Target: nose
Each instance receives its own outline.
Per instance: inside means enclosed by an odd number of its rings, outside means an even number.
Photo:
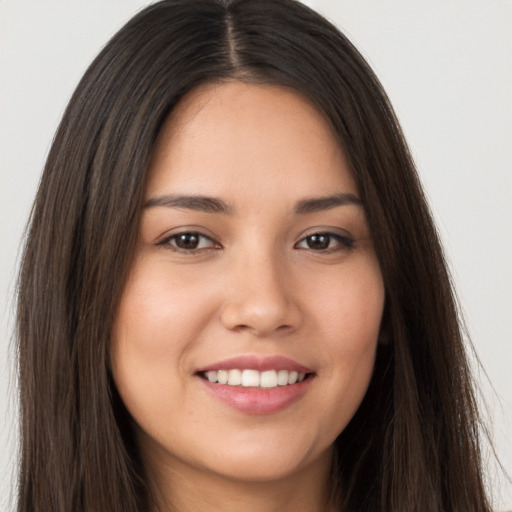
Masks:
[[[294,331],[299,325],[301,321],[301,311],[295,293],[294,281],[289,270],[275,258],[269,256],[252,254],[246,258],[240,257],[235,263],[230,266],[230,274],[225,291],[225,298],[221,313],[221,320],[225,328],[234,331],[246,331],[257,337],[263,337],[275,334]]]

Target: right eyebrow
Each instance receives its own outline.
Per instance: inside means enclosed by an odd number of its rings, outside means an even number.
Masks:
[[[149,199],[143,204],[143,208],[163,207],[182,208],[211,213],[232,214],[233,210],[229,204],[221,199],[207,196],[195,195],[164,195],[160,196],[156,196]]]

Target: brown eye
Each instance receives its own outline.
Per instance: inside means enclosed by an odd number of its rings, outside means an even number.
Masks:
[[[308,249],[321,252],[321,251],[328,252],[338,251],[346,249],[350,249],[354,247],[354,240],[346,236],[335,233],[328,233],[315,233],[308,236],[299,241],[296,245],[296,248],[301,249]]]
[[[200,238],[198,234],[192,233],[186,233],[175,236],[175,244],[178,248],[187,250],[191,250],[195,249],[199,246]]]
[[[163,240],[158,244],[176,251],[189,252],[199,251],[203,249],[211,249],[218,248],[218,244],[209,237],[203,234],[195,232],[185,232],[173,235]]]
[[[331,236],[326,234],[316,234],[310,236],[306,238],[306,243],[309,248],[315,250],[324,250],[328,248],[331,242]]]

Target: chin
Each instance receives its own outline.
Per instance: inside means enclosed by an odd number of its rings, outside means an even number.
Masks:
[[[216,473],[220,476],[231,480],[256,483],[260,482],[279,481],[301,472],[313,464],[322,467],[330,467],[332,445],[322,449],[308,447],[308,443],[298,439],[290,440],[289,435],[288,438],[271,441],[267,438],[264,443],[256,441],[250,443],[246,441],[239,441],[231,442],[228,450],[218,446],[218,451],[214,453],[214,460],[203,461],[209,466],[209,470]]]

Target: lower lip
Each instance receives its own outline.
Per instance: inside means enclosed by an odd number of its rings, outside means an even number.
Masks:
[[[311,375],[300,383],[272,388],[261,388],[237,386],[232,386],[214,383],[199,377],[208,390],[224,403],[241,412],[247,414],[260,415],[276,413],[286,408],[301,398],[309,388],[313,379]]]

